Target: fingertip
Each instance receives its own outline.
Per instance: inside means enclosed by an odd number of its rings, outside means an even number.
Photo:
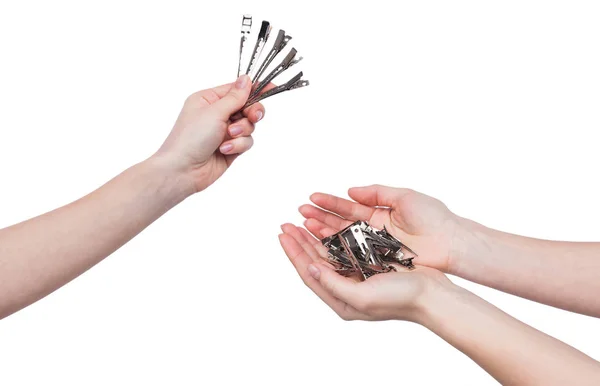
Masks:
[[[240,89],[244,89],[248,87],[251,83],[250,78],[247,74],[243,74],[236,80],[235,84],[235,88]]]
[[[310,210],[311,206],[307,204],[302,204],[298,209],[298,210],[303,216],[307,215],[307,214]]]
[[[237,125],[233,126],[232,125],[229,129],[229,133],[232,138],[234,138],[242,134],[243,133],[243,129],[241,126]]]
[[[265,109],[263,105],[259,103],[257,103],[253,105],[244,110],[243,114],[248,118],[248,120],[255,124],[256,123],[263,119],[265,115]]]
[[[287,255],[289,251],[288,250],[290,247],[290,241],[293,240],[289,235],[285,233],[282,233],[278,235],[278,236],[280,243]]]
[[[295,226],[293,224],[289,223],[285,223],[280,226],[282,230],[285,234],[288,234],[290,230],[294,228]]]
[[[264,111],[260,109],[256,109],[258,110],[254,113],[255,119],[254,118],[255,123],[261,120],[264,116]]]
[[[229,143],[225,143],[227,144],[223,144],[219,149],[221,153],[226,155],[230,153],[233,149],[233,144]]]
[[[317,220],[316,220],[312,218],[308,218],[304,221],[304,225],[307,226],[307,225],[309,226],[314,222],[316,226],[317,223],[318,225]]]
[[[348,189],[348,194],[352,193],[350,192],[355,192],[364,190],[365,189],[371,188],[374,186],[372,185],[370,186],[362,186],[352,187]]]
[[[250,135],[248,136],[240,136],[226,142],[221,145],[219,149],[222,154],[227,155],[237,155],[242,154],[246,152],[251,149],[254,143],[253,137]]]
[[[278,235],[278,239],[280,243],[280,244],[285,250],[285,242],[284,237],[285,239],[285,234],[282,233]]]
[[[317,201],[321,199],[323,197],[323,193],[316,192],[316,193],[311,194],[309,198],[313,203],[317,203]]]
[[[310,264],[308,267],[308,271],[311,276],[312,277],[316,280],[319,280],[320,278],[321,273],[319,269],[320,268],[317,268],[315,264]]]

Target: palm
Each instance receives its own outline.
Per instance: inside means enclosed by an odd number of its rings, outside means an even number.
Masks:
[[[357,220],[367,221],[373,226],[380,229],[384,227],[392,234],[416,252],[419,257],[414,261],[418,264],[446,271],[448,264],[448,256],[450,252],[453,229],[453,217],[451,212],[440,202],[428,196],[412,191],[403,191],[385,208],[370,206],[329,195],[321,194],[312,195],[311,199],[319,208],[307,205],[303,206],[300,210],[307,219],[305,224],[308,230],[316,236],[322,238],[337,232]]]
[[[345,319],[377,320],[400,319],[411,319],[410,314],[413,307],[419,300],[431,283],[447,280],[441,272],[430,268],[420,267],[410,272],[393,272],[373,276],[363,282],[354,282],[349,278],[338,278],[340,284],[351,283],[354,295],[349,299],[344,299],[331,292],[332,288],[324,288],[317,280],[310,276],[308,268],[312,264],[318,264],[322,270],[328,270],[327,264],[322,264],[327,253],[322,244],[311,236],[305,229],[297,227],[291,224],[286,224],[282,226],[284,234],[279,236],[282,246],[304,282],[326,303],[339,315]],[[348,284],[336,287],[342,288]]]

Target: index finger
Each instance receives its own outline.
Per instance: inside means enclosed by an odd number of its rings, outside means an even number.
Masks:
[[[231,121],[236,121],[240,119],[245,116],[253,123],[257,123],[259,121],[264,117],[265,113],[265,109],[263,103],[257,102],[247,107],[242,111],[235,114],[231,117]],[[270,90],[277,85],[270,83],[258,94],[260,95]]]
[[[321,193],[315,193],[309,197],[311,201],[318,206],[330,212],[337,214],[345,219],[353,221],[362,220],[368,220],[372,215],[374,211],[374,208],[370,207],[332,195]]]

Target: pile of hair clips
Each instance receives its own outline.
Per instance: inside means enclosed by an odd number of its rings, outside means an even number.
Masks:
[[[248,60],[248,64],[244,73],[251,77],[253,85],[252,91],[248,100],[243,109],[264,99],[282,92],[308,86],[310,82],[302,79],[303,73],[300,72],[285,83],[263,92],[264,89],[282,73],[302,60],[302,57],[296,57],[297,53],[296,49],[292,48],[279,64],[274,67],[271,72],[263,77],[267,69],[279,53],[283,51],[286,46],[292,38],[286,34],[284,30],[279,30],[270,50],[262,58],[261,55],[271,35],[271,24],[267,21],[262,21],[261,29],[258,33],[256,42]],[[239,58],[238,69],[238,77],[242,74],[246,43],[250,36],[252,27],[252,16],[248,15],[244,15],[242,20]],[[262,59],[262,62],[257,67],[257,63]]]
[[[388,233],[386,229],[376,230],[365,221],[357,221],[334,235],[322,239],[322,243],[328,250],[327,261],[332,264],[337,272],[345,276],[357,277],[362,281],[376,274],[396,271],[395,265],[403,266],[409,269],[415,268],[411,261],[418,256],[409,248],[397,239]]]

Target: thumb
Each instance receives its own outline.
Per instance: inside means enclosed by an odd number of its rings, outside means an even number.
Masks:
[[[224,96],[213,105],[215,109],[228,118],[242,108],[248,99],[252,86],[251,80],[248,75],[242,75],[237,80],[226,95]]]
[[[350,188],[348,192],[349,196],[354,200],[364,205],[373,207],[374,206],[381,206],[392,207],[395,202],[403,196],[409,193],[410,189],[396,188],[380,185],[370,185],[372,186]]]
[[[333,270],[321,264],[311,264],[308,268],[310,275],[319,282],[324,289],[336,298],[344,302],[353,306],[361,301],[364,295],[356,282],[339,274]]]

